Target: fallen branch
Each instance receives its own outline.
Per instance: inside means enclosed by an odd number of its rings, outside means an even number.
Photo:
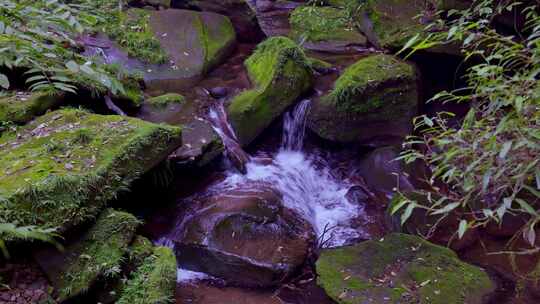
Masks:
[[[104,97],[107,108],[117,114],[122,116],[126,116],[125,112],[122,111],[119,107],[115,105],[109,95],[107,95]]]

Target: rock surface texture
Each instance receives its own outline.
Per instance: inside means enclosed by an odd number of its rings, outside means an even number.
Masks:
[[[389,234],[379,241],[367,241],[355,246],[323,250],[317,264],[318,282],[337,303],[344,304],[385,303],[401,303],[460,304],[464,303],[477,304],[483,303],[496,286],[482,269],[460,261],[455,253],[449,249],[432,244],[418,237],[402,234]]]
[[[266,287],[275,285],[288,276],[303,263],[308,254],[314,238],[312,230],[309,224],[292,211],[283,207],[280,196],[274,190],[262,188],[257,190],[232,190],[208,199],[199,210],[202,210],[184,223],[185,234],[176,246],[179,265],[185,268],[205,272],[217,277],[225,279],[232,284],[246,287]]]

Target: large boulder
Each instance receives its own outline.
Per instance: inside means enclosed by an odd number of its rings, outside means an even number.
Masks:
[[[365,49],[367,42],[366,38],[358,31],[352,19],[346,9],[326,6],[326,7],[307,5],[296,8],[290,15],[291,32],[290,35],[297,41],[302,41],[304,47],[311,50],[338,53],[342,53],[357,52],[358,50]]]
[[[120,298],[116,303],[121,304],[131,304],[135,303],[146,304],[153,304],[170,303],[174,301],[176,284],[177,265],[174,253],[170,248],[164,247],[154,247],[152,255],[145,258],[141,266],[130,276],[129,280],[125,283],[125,287]]]
[[[253,55],[248,58],[245,63],[248,73],[254,87],[250,90],[245,91],[234,98],[228,108],[228,116],[240,143],[245,146],[252,142],[256,137],[290,106],[296,101],[299,96],[310,88],[312,84],[312,73],[302,49],[291,40],[284,37],[274,37],[268,39],[259,45]]]
[[[358,143],[378,146],[379,145],[399,143],[402,139],[412,131],[412,118],[416,115],[419,100],[418,89],[418,75],[414,66],[389,55],[380,55],[368,56],[347,68],[335,83],[332,92],[315,100],[308,119],[308,127],[323,139],[344,143]]]
[[[0,138],[0,196],[4,198],[5,202],[0,210],[0,222],[15,222],[21,225],[33,225],[44,228],[58,228],[58,232],[62,233],[69,229],[97,216],[107,203],[134,180],[163,160],[173,150],[181,144],[181,128],[148,123],[137,119],[118,116],[107,116],[92,114],[84,111],[70,109],[52,112],[42,116],[16,132],[6,133]]]
[[[423,32],[425,27],[432,19],[437,8],[437,4],[435,0],[421,1],[395,0],[368,0],[362,7],[363,13],[359,14],[358,19],[368,18],[368,20],[361,20],[360,24],[364,33],[369,37],[373,37],[375,41],[371,41],[375,46],[395,50],[401,49],[407,42],[411,38],[415,35]]]
[[[55,288],[56,299],[60,302],[79,295],[87,291],[100,279],[113,276],[120,271],[122,259],[128,250],[128,246],[132,239],[139,222],[134,216],[128,213],[106,209],[99,217],[94,225],[84,235],[82,239],[67,247],[65,252],[53,251],[42,251],[36,255],[36,259],[49,278]]]
[[[286,36],[290,33],[289,17],[290,13],[296,8],[304,4],[303,1],[291,1],[283,0],[279,1],[267,0],[245,0],[257,18],[261,29],[268,37],[281,36]]]
[[[198,12],[187,10],[170,9],[151,12],[149,23],[152,32],[159,40],[161,46],[169,58],[170,64],[145,71],[145,80],[149,88],[164,91],[170,91],[182,85],[182,81],[196,80],[218,64],[228,56],[233,49],[236,41],[236,35],[230,20],[225,16],[209,12]]]
[[[318,282],[337,303],[344,304],[375,303],[402,303],[459,304],[463,303],[480,304],[494,291],[495,285],[485,271],[480,268],[461,262],[455,253],[449,249],[432,244],[418,237],[404,234],[389,234],[379,241],[367,241],[354,246],[323,250],[316,266],[319,277]]]
[[[231,190],[212,197],[203,203],[193,217],[185,221],[183,236],[175,246],[179,264],[184,268],[207,273],[226,280],[230,284],[248,287],[264,287],[276,285],[295,271],[305,260],[311,248],[314,236],[311,226],[297,214],[283,206],[280,195],[271,189],[263,188],[248,190]]]
[[[58,107],[64,103],[65,97],[63,93],[49,94],[41,92],[32,93],[28,92],[13,92],[5,97],[0,97],[0,123],[4,122],[25,123],[31,120],[35,117],[44,113],[51,108]]]

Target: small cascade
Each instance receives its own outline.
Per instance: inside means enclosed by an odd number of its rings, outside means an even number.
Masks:
[[[325,159],[316,155],[309,155],[302,151],[307,116],[310,108],[310,100],[303,100],[293,110],[285,114],[283,124],[282,146],[271,162],[254,159],[246,165],[247,174],[241,175],[234,173],[230,174],[224,182],[215,186],[215,190],[224,189],[232,189],[251,184],[269,184],[282,193],[285,206],[296,211],[311,223],[319,237],[321,243],[332,247],[342,245],[355,238],[362,237],[359,231],[351,226],[351,220],[356,217],[362,212],[359,206],[350,203],[346,196],[351,185],[332,176],[329,165]]]
[[[234,131],[228,121],[226,112],[223,104],[221,101],[216,103],[209,113],[209,117],[213,127],[216,132],[220,137],[225,147],[225,151],[227,158],[237,170],[244,174],[246,173],[246,165],[250,160],[250,156],[243,150],[238,141]]]
[[[300,151],[303,146],[305,132],[305,128],[310,107],[311,101],[307,99],[300,102],[292,111],[285,113],[284,118],[283,126],[282,149],[296,151]]]

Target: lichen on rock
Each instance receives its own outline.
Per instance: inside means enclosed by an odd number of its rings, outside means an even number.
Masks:
[[[342,304],[379,303],[404,303],[459,304],[463,303],[480,304],[494,291],[495,285],[485,271],[480,268],[461,262],[455,253],[449,249],[432,244],[416,236],[395,233],[386,236],[380,241],[367,241],[354,246],[323,250],[317,264],[318,282],[335,301]]]
[[[248,58],[245,63],[249,76],[253,84],[253,88],[243,92],[234,98],[227,110],[229,118],[240,142],[244,146],[248,145],[288,107],[294,103],[301,94],[308,90],[312,84],[312,73],[303,50],[291,40],[285,37],[271,37],[259,45],[253,55]]]

